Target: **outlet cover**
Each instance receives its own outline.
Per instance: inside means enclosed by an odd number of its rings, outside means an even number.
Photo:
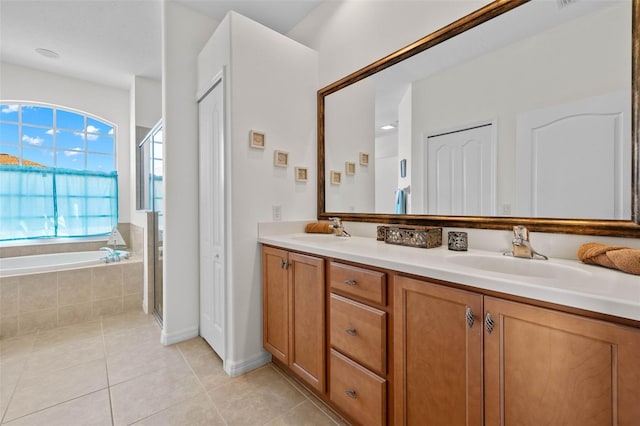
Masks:
[[[272,206],[272,220],[275,221],[281,221],[282,219],[282,207],[279,205],[276,205]]]

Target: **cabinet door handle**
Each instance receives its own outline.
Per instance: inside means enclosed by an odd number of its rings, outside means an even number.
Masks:
[[[349,397],[355,399],[357,398],[357,395],[355,390],[345,390],[345,394]]]
[[[357,334],[357,332],[355,328],[349,328],[345,330],[345,332],[352,336],[356,336]]]
[[[350,279],[349,280],[345,280],[344,283],[345,284],[351,286],[355,286],[357,284],[356,280]]]
[[[468,328],[472,328],[474,324],[475,320],[475,316],[471,308],[467,306],[466,310],[465,317],[468,327]]]
[[[289,262],[286,260],[285,259],[281,259],[281,268],[284,269],[288,269],[289,265]]]
[[[495,322],[490,313],[487,313],[485,317],[485,321],[484,322],[485,328],[488,334],[491,334],[494,329],[495,325]]]

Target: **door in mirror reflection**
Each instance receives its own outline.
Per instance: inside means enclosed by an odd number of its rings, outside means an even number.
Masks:
[[[430,215],[441,214],[450,215],[487,216],[495,214],[495,182],[493,170],[493,164],[495,156],[495,139],[494,126],[491,123],[428,136],[425,141],[426,167],[424,174],[426,192],[425,213]]]
[[[629,95],[620,91],[609,95],[591,97],[567,104],[544,108],[521,114],[517,121],[516,157],[517,161],[516,175],[519,216],[548,217],[597,218],[625,219],[631,216],[631,196],[629,160],[631,153],[629,126],[623,126],[630,121]]]

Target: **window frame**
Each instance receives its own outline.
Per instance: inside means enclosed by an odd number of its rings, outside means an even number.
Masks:
[[[0,102],[0,108],[6,105],[19,105],[18,114],[18,121],[8,121],[3,119],[2,113],[0,113],[0,123],[14,125],[18,125],[18,143],[16,144],[0,140],[0,144],[3,145],[18,147],[18,151],[19,165],[22,166],[24,158],[24,147],[29,145],[22,140],[24,135],[23,128],[25,124],[23,120],[23,106],[47,108],[52,109],[52,126],[38,124],[26,123],[27,127],[32,127],[48,131],[52,130],[52,143],[51,147],[40,148],[40,147],[28,147],[36,149],[50,150],[53,154],[53,163],[51,166],[45,165],[45,167],[60,168],[70,168],[68,167],[59,167],[58,155],[62,155],[66,151],[73,151],[70,149],[58,148],[58,135],[61,131],[65,133],[82,133],[83,143],[83,148],[80,152],[84,155],[84,168],[76,168],[73,170],[96,171],[107,172],[118,171],[117,163],[118,147],[117,138],[118,128],[117,124],[91,113],[60,105],[34,101],[6,100],[2,99]],[[57,110],[62,110],[68,113],[76,114],[82,116],[84,129],[80,130],[57,127]],[[113,153],[108,153],[89,150],[89,135],[92,136],[102,137],[106,136],[112,138],[113,142]],[[87,168],[89,160],[89,155],[111,156],[111,170],[100,170]],[[89,119],[95,120],[112,128],[112,133],[96,133],[88,131]]]

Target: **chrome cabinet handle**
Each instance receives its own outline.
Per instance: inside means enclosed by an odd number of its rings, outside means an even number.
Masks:
[[[474,324],[475,320],[475,316],[471,308],[467,306],[466,310],[465,317],[468,327],[468,328],[472,328]]]
[[[357,334],[357,332],[355,328],[349,328],[345,330],[345,332],[352,336],[356,336]]]
[[[289,265],[290,265],[288,261],[284,259],[281,259],[281,268],[284,269],[288,269]]]
[[[349,397],[355,399],[357,398],[357,395],[355,390],[345,390],[345,394]]]
[[[351,286],[355,286],[357,284],[356,280],[348,279],[350,280],[346,280],[345,279],[344,284]]]
[[[488,334],[491,334],[494,329],[495,325],[495,322],[490,313],[487,313],[485,317],[485,321],[484,322],[485,328]]]

